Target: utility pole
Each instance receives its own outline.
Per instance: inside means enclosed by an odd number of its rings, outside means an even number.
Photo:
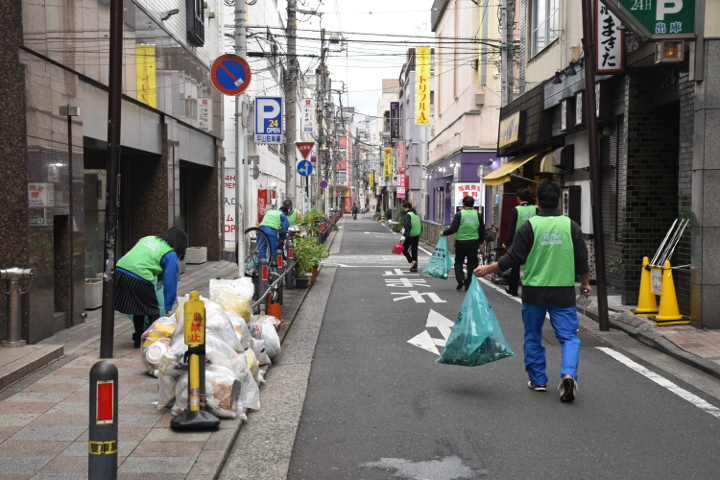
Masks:
[[[123,28],[123,0],[111,0],[110,12],[108,107],[107,181],[105,235],[102,312],[100,358],[113,358],[114,322],[114,278],[117,248],[117,232],[120,191],[120,179],[119,168],[121,148],[121,127]]]
[[[245,269],[245,241],[244,237],[247,226],[247,217],[250,210],[248,170],[246,148],[247,144],[245,127],[243,126],[242,109],[245,99],[245,92],[235,96],[235,182],[236,186],[235,193],[235,230],[237,246],[237,252],[238,276],[243,277]],[[235,30],[234,34],[235,46],[235,54],[244,59],[247,57],[247,48],[245,0],[235,0]]]
[[[598,131],[596,110],[595,73],[596,60],[594,27],[593,22],[593,0],[583,0],[582,5],[583,27],[583,35],[585,79],[586,115],[588,126],[588,137],[593,223],[593,230],[596,272],[596,281],[599,327],[601,331],[609,331],[607,288],[605,270],[605,257],[604,236],[602,218],[602,204],[600,162],[598,144]]]
[[[286,198],[294,202],[295,196],[296,139],[297,132],[296,127],[297,89],[297,84],[299,72],[296,51],[296,35],[297,27],[296,22],[297,4],[297,0],[288,0],[287,11],[287,39],[288,71],[286,77],[285,87],[286,109],[286,144],[285,153],[286,163],[285,167],[286,189]]]
[[[326,160],[323,154],[323,150],[326,149],[326,139],[324,127],[325,95],[325,51],[324,47],[325,39],[325,28],[321,29],[320,65],[317,70],[316,83],[317,110],[316,121],[318,128],[318,151],[320,158],[320,169],[325,175],[325,179],[329,178],[327,175],[328,168],[326,162],[323,169],[323,160]],[[322,210],[328,213],[327,196],[327,188],[323,190],[323,205]]]
[[[501,79],[502,85],[501,102],[501,106],[505,106],[513,100],[513,90],[514,84],[513,80],[514,66],[514,4],[513,0],[502,0],[501,9],[502,34],[501,55]]]

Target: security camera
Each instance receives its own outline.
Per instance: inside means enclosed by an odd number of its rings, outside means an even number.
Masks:
[[[179,13],[179,9],[171,9],[161,14],[161,21],[165,21],[169,19],[171,16],[176,14]]]

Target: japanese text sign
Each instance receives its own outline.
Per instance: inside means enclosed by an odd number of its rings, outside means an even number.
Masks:
[[[597,47],[596,66],[597,73],[606,73],[623,71],[624,65],[624,31],[617,28],[623,25],[621,21],[609,10],[601,0],[595,0],[596,42]]]
[[[267,144],[278,144],[282,142],[283,126],[283,105],[281,97],[256,97],[255,102],[255,115],[256,119],[255,126],[255,132],[256,142]]]
[[[314,129],[315,121],[315,105],[313,99],[306,98],[302,102],[302,131],[306,133],[313,133]]]
[[[483,184],[478,182],[458,182],[454,184],[454,198],[453,202],[455,207],[462,207],[463,205],[462,201],[465,196],[473,197],[475,207],[481,207],[484,202],[484,198],[485,188]]]
[[[393,163],[394,161],[392,153],[392,149],[387,146],[384,150],[384,176],[388,177],[393,175],[393,167],[394,167]]]
[[[617,0],[635,19],[644,28],[652,35],[678,35],[693,34],[695,30],[695,0]]]
[[[416,49],[416,103],[415,108],[416,112],[416,124],[429,124],[430,106],[430,46],[418,46]]]

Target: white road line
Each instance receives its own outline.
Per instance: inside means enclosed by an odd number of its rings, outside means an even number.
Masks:
[[[673,393],[720,420],[720,409],[716,407],[699,397],[678,386],[672,382],[640,365],[624,355],[611,348],[605,347],[595,347],[599,350],[602,351],[628,367],[644,376]]]

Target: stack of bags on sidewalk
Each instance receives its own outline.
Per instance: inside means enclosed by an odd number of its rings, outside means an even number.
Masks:
[[[205,302],[206,318],[206,335],[205,339],[206,361],[205,377],[206,403],[209,411],[220,418],[245,418],[244,409],[260,409],[258,385],[264,382],[265,369],[281,351],[280,340],[276,329],[280,322],[277,318],[270,316],[254,316],[251,312],[250,303],[253,293],[253,286],[249,277],[235,280],[210,280],[209,291],[210,299],[200,297]],[[158,319],[142,335],[141,359],[148,373],[158,378],[158,408],[172,406],[171,414],[177,415],[187,407],[188,367],[183,358],[188,348],[184,341],[183,304],[190,296],[178,297],[179,306],[172,316]]]

